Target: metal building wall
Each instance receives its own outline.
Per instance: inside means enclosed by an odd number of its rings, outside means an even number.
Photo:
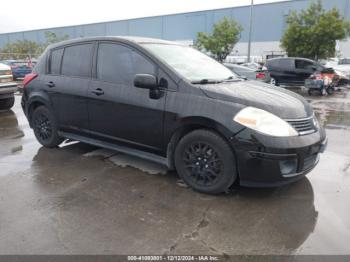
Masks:
[[[170,40],[194,40],[198,31],[211,32],[213,24],[225,17],[236,19],[243,26],[244,30],[241,36],[241,43],[247,42],[248,38],[249,14],[249,6],[240,7],[203,11],[179,14],[143,18],[126,20],[82,25],[64,27],[0,34],[0,48],[7,43],[25,39],[40,42],[45,41],[45,31],[51,31],[60,34],[67,34],[70,38],[74,38],[87,36],[120,35],[126,35],[141,36],[159,38]],[[254,9],[252,40],[254,42],[279,42],[286,25],[285,20],[291,10],[299,10],[307,8],[313,0],[295,0],[290,1],[256,5]],[[350,0],[323,0],[324,7],[327,9],[334,7],[338,8],[346,18],[350,20]]]

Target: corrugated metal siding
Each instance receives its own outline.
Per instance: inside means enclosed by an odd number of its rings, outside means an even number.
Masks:
[[[9,42],[26,39],[41,42],[45,41],[45,31],[51,31],[62,35],[67,34],[71,38],[90,36],[117,35],[128,35],[160,38],[170,40],[190,40],[195,39],[198,32],[211,32],[213,24],[225,17],[236,19],[244,28],[241,37],[241,42],[246,42],[248,39],[249,15],[249,6],[239,7],[179,14],[135,19],[82,25],[37,30],[12,33],[0,34],[0,47]],[[312,1],[310,0],[294,0],[294,1],[255,5],[254,10],[253,27],[252,40],[256,42],[273,41],[279,41],[286,26],[285,19],[291,10],[298,10],[307,8]],[[324,7],[327,9],[334,7],[338,8],[346,18],[350,20],[350,0],[323,0]]]

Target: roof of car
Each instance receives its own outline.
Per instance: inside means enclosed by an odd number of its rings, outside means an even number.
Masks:
[[[85,37],[68,40],[57,43],[50,45],[50,48],[58,47],[58,46],[77,43],[81,42],[92,41],[113,41],[130,42],[138,44],[151,43],[165,44],[178,45],[182,45],[181,43],[175,42],[159,39],[142,37],[126,36],[101,36],[99,37]]]
[[[316,62],[315,61],[307,58],[297,57],[278,57],[274,58],[268,59],[268,61],[280,60],[285,59],[296,59],[308,61],[312,62]]]

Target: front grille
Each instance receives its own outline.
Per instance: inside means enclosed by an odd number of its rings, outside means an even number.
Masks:
[[[308,134],[313,133],[317,130],[314,122],[314,118],[312,117],[308,118],[302,119],[294,119],[286,120],[299,134],[300,135],[304,135]]]
[[[313,154],[315,155],[311,155],[305,158],[304,161],[302,171],[308,170],[309,169],[314,166],[317,160],[318,156],[317,154]]]

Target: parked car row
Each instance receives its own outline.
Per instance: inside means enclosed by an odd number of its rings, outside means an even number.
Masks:
[[[26,75],[32,72],[33,67],[34,67],[36,62],[31,60],[2,60],[4,61],[0,61],[0,63],[5,64],[11,67],[13,78],[15,80],[17,80],[19,78],[24,78],[25,76]]]
[[[322,94],[333,94],[333,92],[341,86],[348,85],[350,84],[350,59],[346,58],[337,60],[336,64],[332,61],[332,69],[331,64],[323,63],[323,64],[306,58],[284,57],[280,57],[278,58],[267,59],[265,66],[261,67],[255,63],[246,63],[241,65],[224,63],[224,65],[240,76],[252,80],[259,80],[264,82],[268,82],[273,85],[304,86],[309,89],[308,91],[311,95],[315,90]]]
[[[3,64],[0,63],[0,110],[6,110],[11,108],[14,104],[14,94],[17,90],[17,84],[13,81],[13,77],[12,72],[10,66]]]

